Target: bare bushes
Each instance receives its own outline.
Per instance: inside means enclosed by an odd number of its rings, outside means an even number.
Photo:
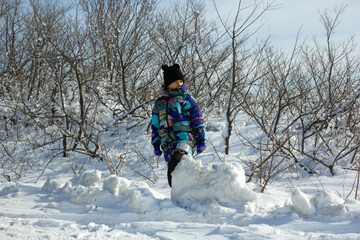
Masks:
[[[147,36],[151,15],[155,6],[153,1],[79,1],[80,5],[74,5],[71,12],[68,3],[57,1],[41,1],[36,0],[28,2],[10,1],[1,5],[0,33],[1,49],[0,90],[2,118],[6,119],[0,130],[5,134],[0,139],[2,159],[0,163],[6,175],[10,173],[21,176],[20,166],[37,167],[44,170],[57,160],[64,162],[76,173],[81,170],[86,161],[94,159],[107,162],[110,172],[117,174],[124,162],[123,158],[127,153],[127,149],[122,147],[125,141],[120,135],[115,141],[120,152],[114,152],[112,143],[108,143],[107,139],[119,133],[115,124],[133,123],[130,127],[145,124],[151,108],[144,103],[149,103],[153,97],[153,91],[144,88],[153,77],[151,45]],[[13,118],[18,120],[12,124]],[[4,113],[11,110],[9,114]]]
[[[244,0],[239,2],[238,15],[232,25],[223,24],[222,30],[205,18],[205,5],[198,1],[189,0],[163,11],[156,12],[156,1],[79,1],[77,5],[67,6],[65,1],[26,1],[14,0],[0,2],[0,96],[1,100],[0,145],[0,165],[7,180],[22,176],[28,167],[38,167],[42,171],[57,161],[68,165],[76,175],[88,161],[96,160],[102,163],[114,174],[120,174],[126,165],[152,182],[156,179],[153,169],[159,161],[153,157],[150,143],[132,132],[139,129],[144,132],[150,121],[152,102],[160,93],[161,77],[160,66],[164,63],[178,62],[187,77],[186,81],[206,116],[226,115],[227,129],[224,139],[227,143],[226,153],[230,154],[230,137],[234,132],[258,154],[258,160],[243,162],[248,166],[250,180],[259,182],[262,190],[270,183],[299,165],[307,174],[325,170],[332,174],[336,174],[336,167],[356,169],[359,149],[359,64],[352,41],[336,42],[332,39],[339,16],[344,9],[336,9],[334,18],[326,12],[321,18],[326,34],[326,39],[311,45],[295,44],[293,52],[283,53],[271,47],[266,40],[261,44],[250,45],[249,39],[257,29],[256,21],[273,6],[269,1],[261,1],[254,6]],[[259,136],[245,136],[235,128],[234,120],[240,112],[245,112],[257,125],[261,132]],[[243,16],[242,9],[248,9],[250,14]]]
[[[360,137],[359,124],[360,119],[358,114],[360,110],[359,99],[360,95],[359,76],[359,62],[356,56],[352,55],[354,45],[351,39],[345,42],[337,43],[332,39],[334,28],[342,9],[335,9],[335,18],[331,18],[326,11],[322,16],[323,24],[327,34],[325,44],[315,42],[314,47],[309,47],[304,44],[300,46],[295,46],[293,52],[287,55],[274,51],[270,48],[266,48],[263,53],[264,59],[260,67],[264,75],[251,85],[251,93],[241,106],[244,111],[254,120],[263,133],[261,138],[251,140],[259,152],[259,160],[245,163],[251,168],[250,181],[254,176],[258,178],[263,191],[270,179],[274,179],[287,170],[295,166],[299,167],[310,174],[325,170],[334,175],[336,166],[355,169],[356,159],[358,158],[359,148],[358,142]]]

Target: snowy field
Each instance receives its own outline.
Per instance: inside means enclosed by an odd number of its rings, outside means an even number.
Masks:
[[[50,166],[43,176],[37,180],[40,173],[36,171],[29,172],[17,182],[7,182],[4,178],[0,178],[0,239],[134,239],[144,240],[148,239],[173,240],[205,239],[209,240],[236,239],[360,239],[360,202],[346,197],[353,185],[356,173],[336,168],[336,175],[332,176],[322,173],[311,177],[301,174],[294,178],[285,178],[267,187],[265,193],[254,192],[255,185],[246,183],[245,171],[239,162],[234,161],[234,155],[248,157],[249,152],[242,151],[241,145],[234,136],[232,146],[232,155],[226,156],[221,153],[221,131],[209,131],[208,135],[212,145],[208,144],[208,149],[202,154],[193,158],[185,157],[173,173],[173,189],[168,188],[165,165],[162,159],[155,172],[159,179],[154,184],[124,168],[119,176],[110,175],[103,165],[94,162],[85,166],[81,174],[75,176],[66,164]],[[214,148],[218,150],[224,162],[216,160]],[[216,125],[221,127],[221,120],[214,120]]]

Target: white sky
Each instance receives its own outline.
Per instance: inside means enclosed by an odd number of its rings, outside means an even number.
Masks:
[[[279,47],[291,47],[295,42],[296,36],[301,27],[300,36],[300,40],[306,39],[307,43],[311,43],[314,36],[320,41],[324,40],[325,32],[320,20],[319,12],[322,12],[327,9],[333,12],[334,6],[346,5],[345,11],[340,17],[340,23],[336,29],[334,37],[338,40],[347,40],[351,35],[355,35],[356,39],[359,40],[360,32],[360,0],[275,0],[275,4],[278,4],[278,9],[268,12],[261,20],[265,25],[257,35],[260,38],[266,38],[270,33],[272,45]],[[235,14],[238,2],[238,0],[214,0],[217,6],[222,15],[226,18],[229,14]],[[204,0],[207,7],[208,16],[212,18],[216,18],[216,13],[212,0]],[[161,4],[170,5],[175,0],[160,0]],[[252,0],[243,0],[243,2],[250,3]]]

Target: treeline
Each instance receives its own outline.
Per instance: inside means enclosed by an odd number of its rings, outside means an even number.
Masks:
[[[245,144],[257,151],[259,158],[253,161],[243,161],[250,169],[249,180],[257,180],[263,188],[287,169],[297,166],[312,174],[325,167],[333,174],[336,166],[356,169],[359,165],[359,104],[360,88],[358,55],[352,38],[339,42],[332,39],[344,8],[335,8],[320,15],[326,37],[323,42],[300,43],[294,39],[293,51],[285,52],[271,46],[268,39],[252,41],[261,16],[273,10],[274,3],[266,1],[239,1],[237,13],[230,21],[225,21],[219,12],[217,24],[205,17],[205,5],[201,1],[193,0],[181,1],[167,9],[163,8],[154,0],[81,0],[75,1],[45,0],[9,0],[0,2],[0,82],[1,114],[0,165],[6,178],[21,177],[29,167],[33,167],[37,164],[34,159],[41,157],[47,159],[49,164],[56,158],[65,158],[72,153],[78,153],[104,162],[112,173],[119,174],[123,164],[130,164],[127,154],[134,151],[150,170],[154,166],[139,148],[132,144],[132,138],[125,134],[138,125],[145,125],[149,123],[153,101],[159,94],[162,81],[161,64],[179,63],[186,76],[186,82],[203,110],[206,116],[225,116],[227,128],[224,132],[225,154],[231,153],[230,139],[234,134],[241,138]],[[244,136],[237,128],[235,120],[240,112],[245,112],[258,126],[263,133],[259,136]],[[68,165],[76,172],[85,162],[69,160]],[[115,142],[105,140],[117,134],[123,135]],[[152,178],[144,171],[143,176]]]

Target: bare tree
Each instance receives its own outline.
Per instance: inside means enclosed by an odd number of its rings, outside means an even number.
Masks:
[[[256,1],[248,6],[246,1],[239,0],[235,16],[233,22],[230,26],[225,22],[217,9],[215,2],[214,3],[218,16],[231,43],[231,54],[229,70],[229,83],[226,104],[226,130],[224,131],[225,149],[225,154],[229,154],[230,146],[230,139],[233,126],[233,122],[237,114],[240,110],[240,106],[235,102],[235,95],[242,91],[245,85],[245,81],[252,70],[253,62],[254,61],[250,60],[250,69],[246,69],[245,64],[253,53],[249,49],[246,45],[247,40],[261,27],[255,27],[259,20],[267,11],[272,10],[274,6],[273,2],[263,1],[258,2]],[[241,96],[246,98],[246,93],[243,93]],[[238,98],[241,104],[242,99]],[[247,12],[249,7],[251,11]]]
[[[333,40],[334,31],[338,24],[340,15],[344,12],[344,7],[334,9],[334,15],[327,11],[321,14],[321,20],[326,32],[325,46],[323,47],[316,41],[314,49],[303,49],[307,70],[307,76],[310,76],[309,83],[312,88],[311,95],[308,95],[308,109],[311,113],[310,117],[306,118],[311,120],[304,121],[301,149],[304,150],[307,142],[312,142],[314,151],[307,155],[314,161],[329,168],[330,172],[334,174],[333,167],[350,154],[356,154],[358,147],[356,144],[359,132],[357,126],[359,119],[356,113],[359,106],[357,102],[360,96],[359,92],[360,88],[358,77],[359,60],[351,56],[355,46],[352,39],[338,43]],[[346,133],[348,130],[351,134]],[[333,160],[328,161],[329,158]]]

